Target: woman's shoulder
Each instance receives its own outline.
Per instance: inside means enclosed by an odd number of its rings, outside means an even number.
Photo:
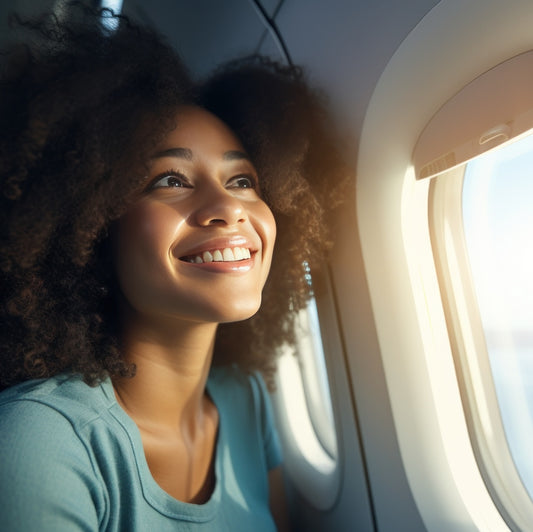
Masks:
[[[241,420],[253,420],[261,425],[269,425],[273,424],[270,397],[264,379],[259,372],[246,373],[233,364],[232,366],[212,367],[208,383],[208,391],[212,396],[218,408],[232,413]]]
[[[0,393],[0,468],[3,477],[0,486],[0,512],[8,530],[78,530],[73,521],[74,517],[94,531],[98,529],[99,509],[104,508],[104,495],[98,479],[94,472],[94,464],[84,440],[80,435],[79,424],[94,418],[97,389],[91,389],[80,379],[69,376],[60,376],[49,379],[24,382]]]
[[[266,385],[261,373],[257,372],[247,373],[234,364],[231,365],[217,366],[212,367],[209,375],[208,388],[211,392],[213,389],[224,390],[225,395],[230,394],[234,400],[238,398],[244,399],[259,400],[267,393]]]
[[[80,376],[69,374],[63,374],[47,379],[31,380],[19,384],[0,392],[0,430],[5,431],[8,425],[10,431],[16,431],[18,427],[27,432],[28,422],[46,425],[48,434],[52,425],[64,425],[64,423],[80,425],[100,416],[106,404],[110,405],[110,401],[103,388],[102,384],[92,387],[86,384]]]
[[[249,438],[255,435],[263,448],[268,469],[276,467],[281,461],[281,448],[278,434],[277,434],[269,392],[262,376],[259,372],[246,373],[236,366],[228,366],[212,367],[208,383],[208,390],[221,414],[222,422],[226,424],[230,433],[243,441],[250,441]]]

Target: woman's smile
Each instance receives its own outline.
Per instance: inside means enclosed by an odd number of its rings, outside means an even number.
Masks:
[[[191,106],[179,109],[176,128],[165,138],[152,157],[146,186],[138,200],[120,220],[116,243],[116,265],[121,290],[129,305],[140,314],[160,314],[198,321],[228,322],[246,319],[259,309],[261,293],[269,271],[276,231],[273,215],[260,196],[258,178],[254,167],[238,140],[224,123],[205,110]]]
[[[234,236],[222,237],[201,242],[196,246],[184,252],[180,251],[184,246],[179,246],[180,250],[174,250],[173,253],[182,261],[189,263],[202,264],[216,262],[241,262],[249,260],[259,250],[259,245],[252,242],[250,238],[242,235],[232,235]]]
[[[191,266],[200,268],[201,270],[216,273],[246,273],[254,266],[257,249],[246,237],[238,235],[227,239],[220,238],[206,242],[194,249],[179,257],[179,260]]]

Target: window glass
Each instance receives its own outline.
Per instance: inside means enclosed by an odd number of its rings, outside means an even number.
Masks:
[[[122,10],[123,0],[101,0],[101,7],[104,8],[110,9],[116,14],[120,14]],[[118,25],[118,21],[104,14],[102,21],[103,26],[108,30],[113,31],[117,29]]]
[[[101,3],[101,7],[103,8],[107,8],[111,9],[116,13],[120,13],[122,9],[123,0],[102,0]]]
[[[340,484],[338,446],[326,360],[327,346],[335,345],[334,331],[326,325],[325,330],[328,334],[323,339],[324,322],[335,318],[330,299],[331,295],[326,287],[327,283],[321,286],[317,295],[308,266],[304,263],[306,280],[313,286],[314,295],[305,307],[298,312],[295,325],[296,343],[293,350],[289,345],[284,348],[278,362],[278,370],[276,378],[277,389],[273,396],[273,402],[284,453],[284,465],[286,472],[299,493],[315,507],[322,510],[329,510],[336,500]],[[320,305],[320,321],[316,302]],[[329,341],[325,346],[323,341],[326,337]]]
[[[463,185],[463,211],[466,245],[491,368],[502,419],[509,447],[522,480],[531,497],[533,497],[533,462],[531,458],[533,437],[533,134],[488,153],[468,163]]]
[[[321,445],[331,457],[335,458],[337,454],[335,430],[329,385],[316,302],[314,298],[309,301],[306,311],[299,313],[298,350],[302,379],[308,410],[312,424]]]

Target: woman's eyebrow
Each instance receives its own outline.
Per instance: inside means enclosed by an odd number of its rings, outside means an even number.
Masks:
[[[190,161],[193,159],[193,153],[191,149],[187,148],[177,147],[165,149],[155,153],[151,158],[154,159],[168,157],[175,157],[184,159]],[[238,160],[250,160],[250,157],[245,152],[238,150],[230,150],[223,153],[223,160],[227,161]]]
[[[227,151],[223,154],[223,158],[225,161],[240,160],[244,159],[250,161],[250,157],[246,153],[239,150],[229,150],[231,151]]]
[[[156,153],[151,157],[152,159],[168,157],[175,157],[182,158],[189,161],[193,160],[193,155],[192,150],[186,148],[177,147],[173,148],[169,148]]]

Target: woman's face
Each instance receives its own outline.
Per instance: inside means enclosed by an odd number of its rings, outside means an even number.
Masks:
[[[118,278],[123,295],[135,313],[148,318],[176,318],[197,322],[228,322],[246,319],[254,314],[260,306],[261,294],[270,266],[276,231],[273,215],[260,196],[258,177],[240,142],[224,123],[210,113],[198,107],[188,106],[178,109],[177,127],[169,133],[153,154],[146,186],[138,200],[119,221],[115,251],[115,260]]]

